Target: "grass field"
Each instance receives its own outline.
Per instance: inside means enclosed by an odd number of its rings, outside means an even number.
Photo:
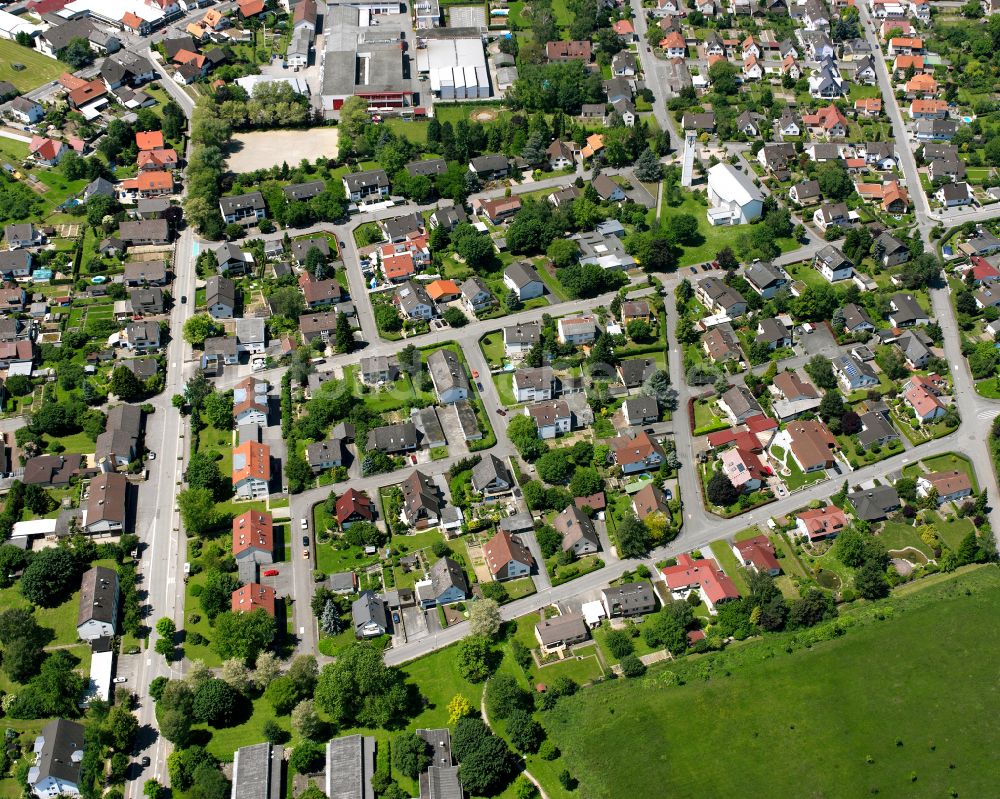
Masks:
[[[728,226],[714,226],[709,223],[707,215],[707,208],[698,202],[693,195],[688,194],[679,206],[668,206],[664,200],[661,206],[661,224],[671,217],[681,214],[689,214],[695,217],[698,222],[698,231],[701,237],[701,243],[684,247],[679,263],[681,267],[712,260],[719,251],[727,246],[734,247],[738,238],[750,230],[750,225]],[[801,245],[790,239],[782,239],[777,242],[782,252],[789,252]]]
[[[956,519],[952,521],[947,521],[941,518],[939,514],[928,512],[927,519],[934,527],[942,541],[953,551],[957,550],[963,538],[974,529],[972,522],[968,519]]]
[[[737,589],[743,595],[748,594],[748,588],[744,575],[728,541],[724,540],[713,541],[710,546],[712,554],[726,574],[731,578]]]
[[[19,45],[13,41],[0,39],[0,80],[9,81],[21,91],[25,92],[57,77],[64,71],[73,71],[70,67],[37,51]],[[26,68],[19,71],[12,68],[14,63],[23,64]]]
[[[895,797],[985,796],[995,791],[988,767],[1000,742],[994,709],[1000,696],[993,668],[1000,651],[1000,629],[992,621],[1000,595],[1000,572],[980,568],[883,604],[894,606],[883,622],[865,605],[854,616],[863,622],[842,636],[785,654],[788,633],[695,661],[654,669],[644,680],[607,682],[563,701],[542,720],[572,775],[581,782],[577,795],[591,799],[628,796],[712,797],[857,797],[874,794]],[[662,679],[667,669],[682,669],[687,684],[672,687]],[[627,755],[607,742],[629,740]]]
[[[911,525],[895,522],[886,522],[878,536],[888,550],[897,550],[912,547],[920,551],[929,558],[933,558],[933,551],[923,541],[915,528]]]

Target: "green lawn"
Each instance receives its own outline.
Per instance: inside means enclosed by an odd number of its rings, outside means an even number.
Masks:
[[[513,382],[512,373],[504,373],[490,375],[495,386],[501,402],[507,407],[511,407],[517,404],[516,398],[513,391]]]
[[[991,769],[984,768],[1000,745],[1000,727],[994,722],[998,696],[994,665],[1000,653],[1000,629],[993,622],[1000,597],[1000,575],[995,570],[979,569],[890,601],[894,612],[878,622],[872,608],[864,606],[854,613],[863,623],[812,647],[792,646],[792,634],[778,635],[698,660],[656,668],[644,679],[606,682],[562,701],[542,718],[570,773],[580,782],[579,795],[598,799],[628,796],[715,797],[858,797],[872,795],[899,797],[988,796],[996,789]],[[678,686],[660,678],[676,668],[686,679]],[[607,742],[629,740],[628,757]]]
[[[535,586],[531,577],[525,577],[507,581],[503,584],[511,600],[519,599],[535,593]]]
[[[974,491],[978,493],[978,484],[973,466],[967,458],[953,453],[947,453],[931,458],[923,459],[922,463],[930,472],[943,471],[950,471],[955,470],[964,472],[968,475],[973,487]]]
[[[564,302],[570,299],[568,294],[560,282],[549,271],[545,266],[537,265],[537,271],[549,293],[555,296],[560,302]]]
[[[661,206],[661,225],[672,217],[681,214],[690,214],[697,219],[701,242],[692,246],[685,246],[679,262],[680,267],[712,260],[719,251],[725,247],[734,247],[738,238],[751,230],[751,225],[725,226],[714,226],[709,223],[707,215],[707,207],[698,202],[692,194],[686,194],[683,202],[677,206],[666,205],[666,192],[664,192],[664,201]],[[798,248],[799,244],[789,239],[782,239],[777,242],[783,253]]]
[[[811,483],[826,479],[826,474],[824,470],[820,470],[807,473],[803,472],[792,457],[786,458],[786,465],[791,473],[788,476],[783,478],[788,489],[792,490]]]
[[[28,144],[17,140],[5,138],[0,138],[0,158],[13,162],[11,165],[16,166],[28,156]],[[0,44],[6,44],[4,40],[0,39]],[[0,70],[4,66],[0,64]]]
[[[71,72],[72,68],[35,50],[24,47],[10,40],[0,39],[0,80],[10,81],[22,92],[28,91],[56,78],[65,71]],[[14,63],[23,64],[26,68],[20,71],[13,68]]]
[[[963,538],[975,528],[969,519],[957,519],[948,522],[936,513],[932,512],[927,514],[928,520],[934,527],[942,541],[953,551],[957,550]]]
[[[710,547],[713,555],[721,567],[732,580],[739,592],[746,596],[749,592],[744,575],[728,541],[718,540],[711,543]]]
[[[410,722],[410,727],[423,728],[447,726],[448,715],[447,704],[456,694],[461,694],[467,698],[475,708],[479,707],[483,686],[470,684],[460,673],[458,661],[458,646],[454,645],[406,664],[402,668],[409,682],[416,683],[421,694],[425,699],[422,712]]]
[[[483,336],[480,340],[480,347],[486,360],[491,364],[501,364],[506,356],[502,331],[496,331]]]
[[[729,425],[728,421],[720,414],[715,412],[715,408],[714,401],[708,400],[697,400],[694,405],[695,428],[694,435],[704,435],[719,430],[726,429]]]
[[[383,120],[382,124],[397,134],[404,137],[415,144],[422,145],[426,144],[428,122],[423,120],[416,120],[410,121],[402,119],[389,118]]]
[[[879,534],[879,538],[888,550],[899,550],[908,547],[912,547],[920,551],[929,558],[933,558],[933,551],[923,541],[914,526],[897,522],[890,521],[885,523]]]

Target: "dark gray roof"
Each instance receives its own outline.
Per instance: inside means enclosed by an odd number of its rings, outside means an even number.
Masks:
[[[655,397],[649,396],[641,396],[630,398],[624,401],[623,408],[627,418],[631,417],[646,418],[659,416],[658,405]]]
[[[867,447],[876,442],[890,438],[898,438],[899,434],[883,414],[876,412],[869,412],[860,416],[863,429],[857,433],[858,440],[863,446]]]
[[[417,441],[416,426],[410,422],[379,427],[368,432],[367,449],[378,449],[390,453],[415,448]]]
[[[497,154],[487,154],[470,159],[471,165],[476,172],[493,172],[506,171],[509,167],[509,162],[506,156]]]
[[[33,784],[51,777],[79,786],[80,768],[84,744],[84,729],[82,725],[63,719],[54,719],[43,728],[41,735],[43,742],[37,757],[36,764],[29,773],[29,781]]]
[[[114,184],[102,177],[99,177],[94,180],[85,188],[84,195],[85,200],[95,196],[101,196],[114,197],[116,193]]]
[[[110,624],[115,620],[118,597],[118,580],[117,575],[112,569],[101,566],[95,566],[85,572],[81,580],[80,602],[78,612],[77,627],[89,621],[95,621]]]
[[[219,304],[235,307],[236,301],[236,288],[234,283],[227,278],[216,275],[208,277],[206,284],[206,305],[209,307]]]
[[[414,470],[400,485],[403,497],[404,508],[408,517],[412,519],[417,518],[423,513],[431,514],[437,516],[440,512],[444,504],[437,486],[430,477],[418,470]]]
[[[378,595],[371,591],[365,591],[360,594],[357,600],[352,603],[352,617],[355,629],[362,627],[371,622],[376,622],[383,630],[388,628],[384,603]]]
[[[431,566],[428,575],[431,581],[434,596],[439,597],[452,588],[456,588],[467,596],[469,592],[468,581],[461,567],[451,558],[443,557]]]
[[[849,494],[848,498],[860,519],[868,521],[878,520],[884,517],[890,512],[900,506],[899,496],[893,486],[879,486]]]
[[[458,389],[468,390],[469,382],[464,368],[459,358],[451,349],[441,349],[433,352],[427,359],[427,366],[438,394],[451,390]]]
[[[624,584],[603,589],[602,593],[608,606],[619,606],[626,616],[635,609],[647,608],[651,605],[655,605],[655,596],[651,584],[647,582],[637,582]]]
[[[346,185],[351,192],[357,191],[372,187],[378,187],[380,188],[389,186],[389,180],[385,171],[381,169],[367,171],[345,175],[343,179]]]
[[[412,176],[420,175],[431,176],[442,174],[447,171],[447,162],[441,158],[434,158],[407,163],[405,167],[408,173]]]
[[[220,198],[220,206],[224,214],[230,214],[240,210],[249,208],[255,210],[265,210],[266,205],[262,194],[258,191],[241,195],[225,197]]]
[[[487,453],[472,470],[472,485],[478,492],[498,478],[510,484],[512,482],[510,474],[504,462],[491,453]]]
[[[286,198],[290,201],[302,201],[310,199],[322,193],[326,187],[324,181],[320,180],[313,181],[285,186],[282,190]]]
[[[515,344],[534,344],[540,340],[541,326],[539,322],[524,322],[504,328],[504,338],[506,343]]]
[[[407,234],[419,231],[424,228],[424,221],[422,215],[418,212],[414,212],[409,214],[382,220],[379,223],[391,240],[403,239]]]
[[[325,792],[330,799],[375,799],[371,783],[375,765],[375,739],[371,736],[351,735],[330,740],[326,746]]]
[[[657,371],[657,364],[655,358],[642,358],[628,359],[621,362],[619,366],[623,382],[626,387],[634,387],[640,385],[654,373]]]
[[[504,274],[519,288],[523,288],[532,282],[542,282],[540,277],[532,265],[522,261],[515,261],[506,267]]]
[[[283,792],[284,780],[282,772],[283,747],[266,743],[242,747],[237,750],[234,757],[232,790],[230,799],[280,799]]]

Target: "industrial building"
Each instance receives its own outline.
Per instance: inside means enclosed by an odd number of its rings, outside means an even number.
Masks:
[[[428,37],[417,51],[417,68],[419,73],[428,76],[432,93],[443,100],[480,99],[489,98],[492,93],[482,40],[478,37],[460,38],[434,38]]]
[[[401,14],[399,3],[366,3],[362,4],[329,4],[325,15],[324,28],[324,50],[322,54],[322,106],[325,111],[338,111],[349,96],[356,95],[369,100],[369,111],[392,112],[413,106],[414,90],[406,48],[406,33],[412,29],[409,15]]]

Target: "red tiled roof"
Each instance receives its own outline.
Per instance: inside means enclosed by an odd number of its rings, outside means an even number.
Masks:
[[[774,546],[766,535],[761,534],[752,538],[735,542],[734,546],[739,552],[743,562],[753,564],[759,571],[768,572],[776,569],[780,570],[780,565],[776,557]]]
[[[248,479],[258,479],[270,481],[271,477],[270,451],[269,445],[248,441],[233,449],[234,461],[237,455],[243,455],[245,466],[238,470],[234,468],[231,481],[236,485]]]
[[[371,499],[367,495],[351,488],[338,498],[336,505],[335,515],[339,523],[345,523],[355,514],[370,522],[374,515]]]
[[[778,428],[778,423],[775,419],[759,414],[751,417],[745,420],[745,425],[751,433],[760,433]]]
[[[140,191],[168,191],[173,189],[173,177],[169,172],[161,171],[145,171],[139,173],[137,177],[137,186]]]
[[[676,566],[662,569],[668,587],[673,591],[688,588],[700,588],[713,605],[725,600],[739,598],[739,593],[731,579],[721,570],[714,559],[693,560],[689,554],[685,553],[678,557]]]
[[[808,536],[812,540],[825,537],[837,533],[846,528],[847,524],[847,517],[843,510],[832,505],[823,508],[813,509],[798,514],[797,519],[801,520],[805,526]]]
[[[276,593],[274,588],[257,583],[249,583],[241,587],[232,593],[231,600],[231,609],[233,613],[250,612],[262,607],[271,617],[275,617],[276,607]]]
[[[255,549],[272,553],[274,548],[273,531],[273,522],[270,514],[257,511],[249,510],[234,518],[232,522],[232,547],[233,555],[237,556],[248,549]]]
[[[139,150],[152,150],[164,148],[164,140],[162,132],[160,130],[136,132],[136,142]]]
[[[529,550],[508,532],[499,530],[483,547],[484,556],[488,567],[494,576],[505,566],[512,561],[516,561],[531,566],[534,562]]]

